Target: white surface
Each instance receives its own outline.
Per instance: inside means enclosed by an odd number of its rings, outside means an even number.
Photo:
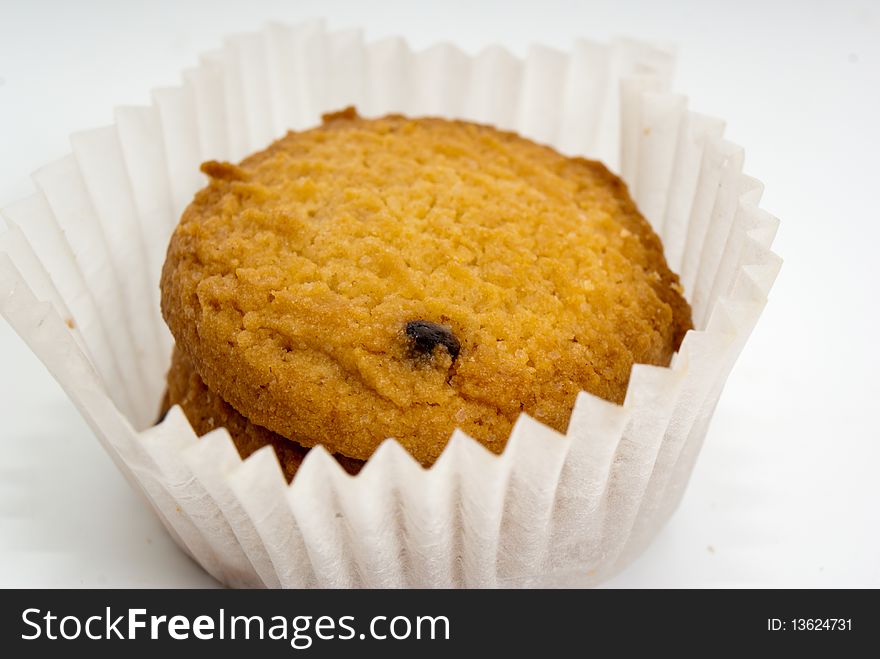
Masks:
[[[23,2],[0,9],[0,204],[28,193],[28,172],[67,151],[69,132],[110,122],[113,105],[146,102],[150,88],[175,82],[178,72],[229,32],[257,27],[270,18],[291,22],[324,14],[332,27],[365,26],[368,38],[404,32],[415,46],[449,38],[471,52],[498,40],[520,54],[531,41],[567,46],[576,35],[603,39],[620,34],[677,43],[680,55],[675,87],[689,95],[691,108],[728,119],[727,138],[746,146],[746,171],[767,183],[763,206],[783,220],[775,249],[787,260],[764,315],[727,385],[690,487],[678,512],[646,554],[608,586],[880,585],[880,436],[873,413],[880,353],[876,348],[880,270],[875,252],[880,234],[875,196],[880,135],[880,6],[869,2],[697,2],[677,4],[641,2],[557,3],[392,2],[381,8],[379,2],[154,2]],[[0,321],[0,585],[204,586],[214,582],[176,548],[147,508],[127,486],[55,382],[8,327]],[[54,483],[52,497],[34,497],[35,484]],[[730,55],[745,42],[747,57]]]

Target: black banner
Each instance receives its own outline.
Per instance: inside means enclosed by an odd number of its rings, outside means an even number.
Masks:
[[[492,648],[493,653],[557,652],[640,651],[653,647],[663,653],[691,649],[706,652],[767,649],[824,648],[835,652],[864,646],[864,641],[877,637],[879,610],[876,590],[785,591],[781,590],[613,591],[314,591],[0,590],[0,641],[5,657],[87,650],[90,656],[114,656],[131,651],[163,652],[163,656],[193,656],[191,652],[214,652],[227,643],[230,650],[259,653],[253,656],[334,656],[341,652],[374,651],[387,655],[447,655],[451,651]]]

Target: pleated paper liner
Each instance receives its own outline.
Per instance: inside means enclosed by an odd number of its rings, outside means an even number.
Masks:
[[[562,586],[595,584],[625,566],[648,544],[679,502],[728,374],[761,312],[781,262],[770,249],[778,222],[757,206],[763,186],[742,173],[743,149],[722,140],[723,122],[688,111],[686,97],[668,92],[673,62],[668,52],[625,39],[607,44],[579,41],[567,52],[535,45],[523,60],[495,45],[473,56],[445,43],[414,53],[400,37],[366,44],[359,31],[327,31],[321,22],[290,27],[272,24],[259,33],[232,36],[183,75],[182,86],[154,90],[152,106],[117,108],[114,125],[72,135],[72,154],[35,172],[36,193],[2,210],[7,226],[0,236],[0,310],[60,382],[123,473],[144,494],[179,545],[222,583],[242,587]],[[322,447],[312,450],[289,487],[269,447],[242,462],[223,428],[198,440],[177,406],[155,427],[172,341],[159,313],[158,278],[170,234],[193,193],[206,183],[197,166],[206,159],[238,160],[286,132],[318,124],[320,114],[351,104],[368,116],[391,112],[466,118],[510,129],[567,153],[597,158],[621,172],[641,209],[663,239],[670,267],[681,274],[698,329],[689,332],[669,368],[635,365],[624,405],[616,406],[585,393],[578,398],[565,439],[528,416],[519,417],[504,454],[497,457],[457,430],[436,465],[425,471],[394,441],[385,441],[357,478],[347,475]]]

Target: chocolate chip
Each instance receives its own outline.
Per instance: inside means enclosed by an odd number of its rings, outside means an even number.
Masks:
[[[445,348],[454,361],[460,353],[460,343],[449,326],[422,320],[413,320],[406,323],[405,333],[411,339],[413,350],[417,353],[423,355],[431,355],[436,346],[441,345]]]

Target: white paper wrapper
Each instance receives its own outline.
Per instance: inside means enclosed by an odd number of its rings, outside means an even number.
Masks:
[[[414,53],[400,37],[366,44],[358,31],[329,32],[316,22],[294,27],[271,25],[260,33],[236,35],[184,73],[182,86],[155,90],[150,107],[118,107],[114,125],[73,135],[72,154],[35,172],[36,194],[2,210],[7,226],[0,233],[0,310],[65,388],[120,469],[147,498],[181,547],[225,585],[245,587],[461,587],[591,585],[609,576],[638,555],[673,511],[682,495],[726,377],[765,304],[781,260],[769,250],[778,222],[757,207],[763,186],[742,173],[743,149],[722,140],[723,123],[688,111],[686,98],[668,92],[673,62],[669,53],[635,42],[577,42],[568,53],[536,45],[523,60],[494,45],[472,57],[445,43]],[[269,447],[242,462],[224,429],[198,440],[178,407],[155,428],[172,342],[159,313],[157,282],[170,233],[194,192],[206,183],[197,166],[206,159],[237,160],[286,132],[318,124],[320,114],[352,103],[368,116],[391,112],[468,118],[513,130],[569,153],[598,158],[622,173],[643,212],[663,239],[670,266],[682,276],[696,322],[670,367],[635,366],[623,407],[581,393],[565,439],[527,416],[519,418],[503,456],[495,456],[458,431],[434,467],[425,471],[394,441],[385,442],[357,477],[348,476],[322,448],[312,450],[289,487]]]

